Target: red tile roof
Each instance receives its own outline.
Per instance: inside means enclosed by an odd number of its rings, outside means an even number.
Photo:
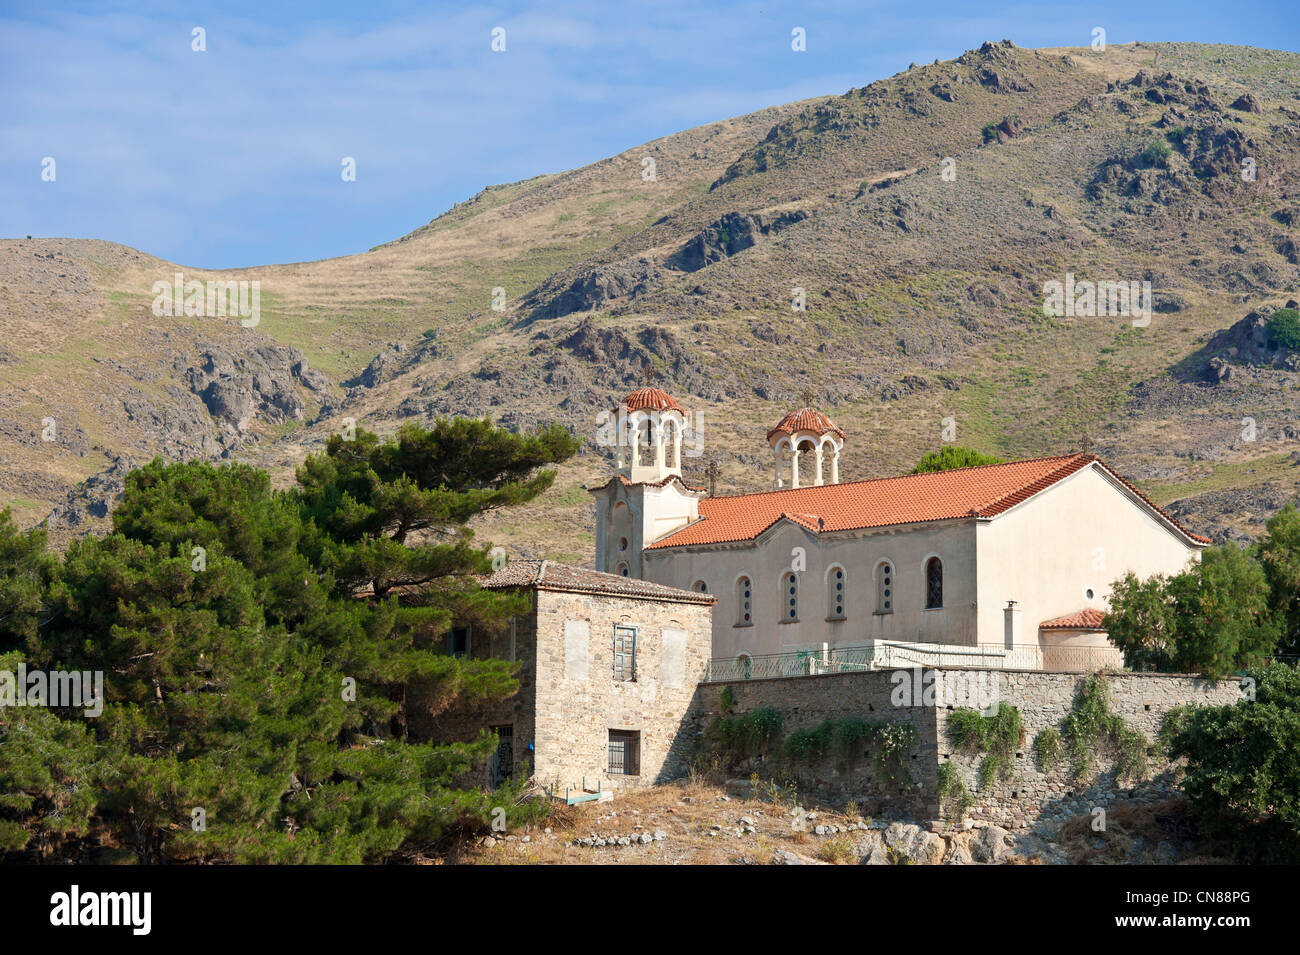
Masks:
[[[675,474],[671,474],[657,481],[634,482],[620,474],[611,478],[603,485],[588,489],[589,493],[596,493],[616,482],[628,487],[640,485],[651,487],[663,487],[671,483],[676,483],[682,491],[697,494],[703,494],[707,492],[707,488],[699,487],[694,487],[688,484],[679,476]]]
[[[1088,608],[1074,613],[1042,622],[1039,626],[1044,630],[1084,630],[1105,631],[1103,624],[1104,613],[1099,610]]]
[[[845,432],[837,426],[822,412],[814,408],[802,408],[788,414],[766,435],[769,442],[776,434],[792,434],[802,431],[810,431],[820,436],[829,433],[835,433],[842,441],[845,437]]]
[[[481,587],[494,590],[520,588],[576,593],[607,595],[636,599],[647,599],[682,603],[715,604],[717,599],[709,594],[686,590],[629,577],[576,567],[550,560],[516,559],[508,562],[504,568],[480,580]]]
[[[629,412],[644,409],[656,411],[673,410],[685,414],[685,410],[672,397],[662,390],[651,387],[644,387],[634,391],[625,398],[622,403]]]
[[[702,499],[699,503],[700,519],[645,548],[651,549],[752,540],[784,517],[809,528],[829,532],[997,515],[1095,462],[1112,475],[1179,533],[1196,543],[1205,544],[1210,540],[1191,533],[1091,454],[1075,454],[856,482]]]

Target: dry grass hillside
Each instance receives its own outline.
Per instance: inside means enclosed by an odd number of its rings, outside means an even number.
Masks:
[[[213,274],[179,267],[110,243],[63,240],[0,241],[0,497],[28,524],[55,508],[60,535],[96,528],[123,470],[150,455],[247,459],[274,468],[280,481],[346,417],[379,431],[442,414],[488,414],[513,427],[556,417],[592,440],[541,503],[485,522],[481,532],[522,555],[590,561],[592,512],[583,485],[601,480],[610,463],[594,440],[596,415],[648,376],[702,416],[706,456],[687,462],[697,482],[706,459],[720,465],[719,491],[764,489],[771,473],[764,433],[806,388],[849,434],[843,477],[894,474],[940,443],[943,418],[954,418],[959,442],[1011,457],[1068,451],[1086,443],[1191,523],[1222,539],[1252,534],[1300,485],[1300,358],[1239,347],[1250,321],[1300,295],[1300,55],[1200,44],[1139,44],[1105,49],[1022,50],[1002,41],[838,95],[770,109],[659,139],[579,170],[489,188],[409,235],[358,256]],[[252,330],[218,318],[155,318],[150,287],[180,270],[187,278],[261,281],[261,322]],[[1042,311],[1044,282],[1084,279],[1151,282],[1155,311],[1148,326],[1123,317],[1049,318]],[[58,422],[56,441],[40,440],[46,417]]]

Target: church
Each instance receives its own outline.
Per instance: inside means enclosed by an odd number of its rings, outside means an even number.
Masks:
[[[738,675],[749,676],[754,659],[776,654],[833,656],[862,651],[858,661],[870,666],[968,662],[1034,669],[1121,664],[1123,658],[1110,644],[1102,623],[1112,583],[1130,571],[1140,577],[1181,572],[1210,541],[1188,530],[1095,455],[1077,453],[991,465],[859,481],[844,481],[838,460],[848,436],[826,414],[810,406],[790,412],[766,434],[774,462],[771,491],[714,497],[682,480],[682,445],[688,430],[687,410],[664,391],[649,386],[632,392],[619,404],[614,476],[592,492],[596,502],[596,570],[714,596],[712,655],[716,663],[735,662]]]

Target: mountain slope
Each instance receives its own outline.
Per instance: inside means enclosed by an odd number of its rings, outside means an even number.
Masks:
[[[1300,55],[1220,46],[1153,43],[1093,50],[1021,50],[1003,41],[836,96],[780,107],[673,135],[581,169],[488,189],[404,238],[350,258],[187,277],[260,280],[263,320],[252,330],[215,319],[155,319],[149,287],[178,268],[120,247],[55,240],[0,242],[0,314],[8,342],[40,341],[0,367],[7,427],[0,435],[0,485],[26,521],[38,519],[70,483],[112,463],[114,454],[232,455],[268,465],[289,481],[293,464],[347,418],[380,430],[439,414],[489,414],[514,427],[556,417],[593,439],[545,503],[483,529],[518,552],[590,560],[590,506],[580,484],[599,479],[610,463],[595,441],[595,415],[649,375],[702,415],[705,456],[687,461],[697,482],[707,459],[720,465],[719,491],[766,488],[771,468],[763,433],[807,388],[849,434],[842,471],[850,479],[897,472],[939,443],[949,418],[959,441],[1008,456],[1070,451],[1085,441],[1165,504],[1181,500],[1179,517],[1223,537],[1249,532],[1297,488],[1297,372],[1283,363],[1260,367],[1226,345],[1221,358],[1239,373],[1211,380],[1200,373],[1213,337],[1256,308],[1263,314],[1299,295]],[[1055,318],[1043,315],[1044,283],[1066,279],[1150,282],[1156,311],[1146,326],[1125,317]],[[212,412],[209,389],[260,376],[272,384],[232,398],[255,407],[242,428]],[[54,406],[73,428],[68,444],[31,441]],[[148,396],[155,413],[128,406],[137,389]],[[231,366],[247,354],[258,367]]]

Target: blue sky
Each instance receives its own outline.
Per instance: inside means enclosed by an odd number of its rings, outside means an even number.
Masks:
[[[915,63],[950,58],[986,40],[1008,38],[1022,46],[1085,46],[1095,25],[1107,29],[1107,42],[1193,40],[1300,50],[1300,5],[1294,0],[1200,3],[1159,0],[1013,4],[916,2],[720,3],[681,0],[520,3],[509,4],[365,2],[171,4],[0,2],[0,236],[75,236],[115,240],[184,265],[212,268],[307,260],[358,252],[411,231],[484,186],[581,166],[666,134],[767,106],[864,85]],[[356,182],[340,178],[343,156],[356,158]],[[807,51],[791,51],[791,30],[806,30]],[[493,28],[505,28],[505,52],[491,51]],[[193,28],[206,30],[206,52],[192,51]],[[44,157],[55,159],[55,181],[41,180]]]

